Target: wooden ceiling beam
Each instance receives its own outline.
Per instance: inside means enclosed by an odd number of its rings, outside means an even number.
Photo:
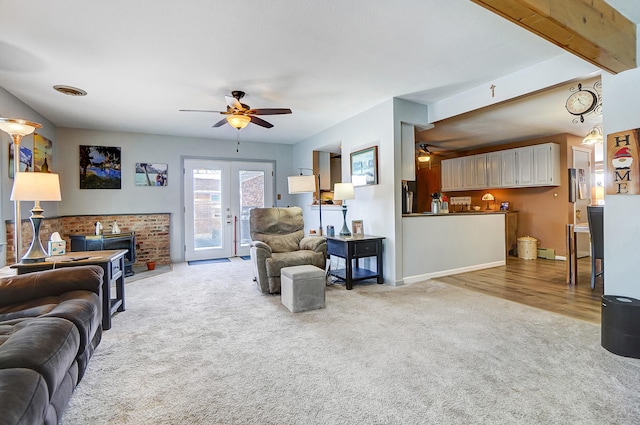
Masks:
[[[475,3],[505,18],[595,65],[614,74],[631,69],[636,68],[636,25],[608,4],[601,0],[471,0]]]

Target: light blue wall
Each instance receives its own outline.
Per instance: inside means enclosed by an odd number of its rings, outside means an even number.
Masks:
[[[184,260],[183,248],[184,244],[183,231],[183,180],[182,165],[184,157],[212,158],[234,160],[262,160],[275,162],[275,193],[283,196],[282,200],[276,201],[276,205],[283,206],[294,202],[287,193],[286,177],[291,174],[292,146],[283,144],[241,142],[236,154],[236,142],[134,133],[125,133],[80,129],[60,128],[58,132],[58,168],[61,172],[61,186],[63,199],[58,208],[59,215],[171,212],[171,229],[170,234],[171,260],[175,262]],[[122,190],[79,189],[79,145],[116,146],[121,147],[122,163]],[[134,180],[135,162],[168,163],[168,186],[160,188],[136,186]]]

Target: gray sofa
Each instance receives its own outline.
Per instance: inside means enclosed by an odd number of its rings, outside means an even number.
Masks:
[[[0,425],[33,424],[53,425],[60,422],[65,408],[76,386],[83,376],[90,358],[101,339],[101,293],[103,270],[96,266],[78,266],[9,277],[0,280]]]
[[[286,208],[255,208],[250,210],[251,260],[253,264],[255,280],[259,289],[264,293],[280,293],[280,270],[285,267],[303,265],[313,265],[324,270],[326,265],[327,247],[326,238],[317,236],[305,236],[302,209],[298,207],[290,207]]]

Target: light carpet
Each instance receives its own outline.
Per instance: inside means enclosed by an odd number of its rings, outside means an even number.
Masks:
[[[327,287],[326,309],[294,314],[281,305],[279,296],[261,295],[252,279],[251,262],[239,260],[193,267],[178,263],[170,272],[126,285],[127,312],[117,314],[90,362],[83,381],[79,384],[63,418],[64,425],[97,424],[599,424],[640,424],[640,361],[610,354],[600,346],[600,329],[596,325],[432,281],[397,287],[364,283],[347,292],[341,284]]]

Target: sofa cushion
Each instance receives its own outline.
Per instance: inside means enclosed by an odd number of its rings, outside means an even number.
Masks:
[[[0,279],[0,292],[2,296],[0,300],[0,307],[4,307],[22,303],[35,299],[61,295],[66,292],[81,290],[90,291],[100,296],[102,279],[104,272],[100,266],[78,266],[13,276]]]
[[[45,422],[46,413],[49,405],[49,395],[46,383],[41,375],[30,369],[19,368],[0,370],[0,406],[2,406],[2,415],[0,415],[0,425],[22,425],[41,424]]]
[[[50,398],[65,378],[65,376],[74,363],[79,350],[80,342],[79,334],[74,324],[65,319],[52,317],[43,317],[32,319],[18,319],[11,321],[0,322],[0,370],[19,368],[31,369],[42,375],[45,380]]]
[[[298,251],[285,253],[274,253],[271,258],[266,259],[266,263],[267,273],[269,277],[280,277],[281,269],[285,267],[314,264],[317,256],[323,259],[323,254],[307,250],[302,250]]]

